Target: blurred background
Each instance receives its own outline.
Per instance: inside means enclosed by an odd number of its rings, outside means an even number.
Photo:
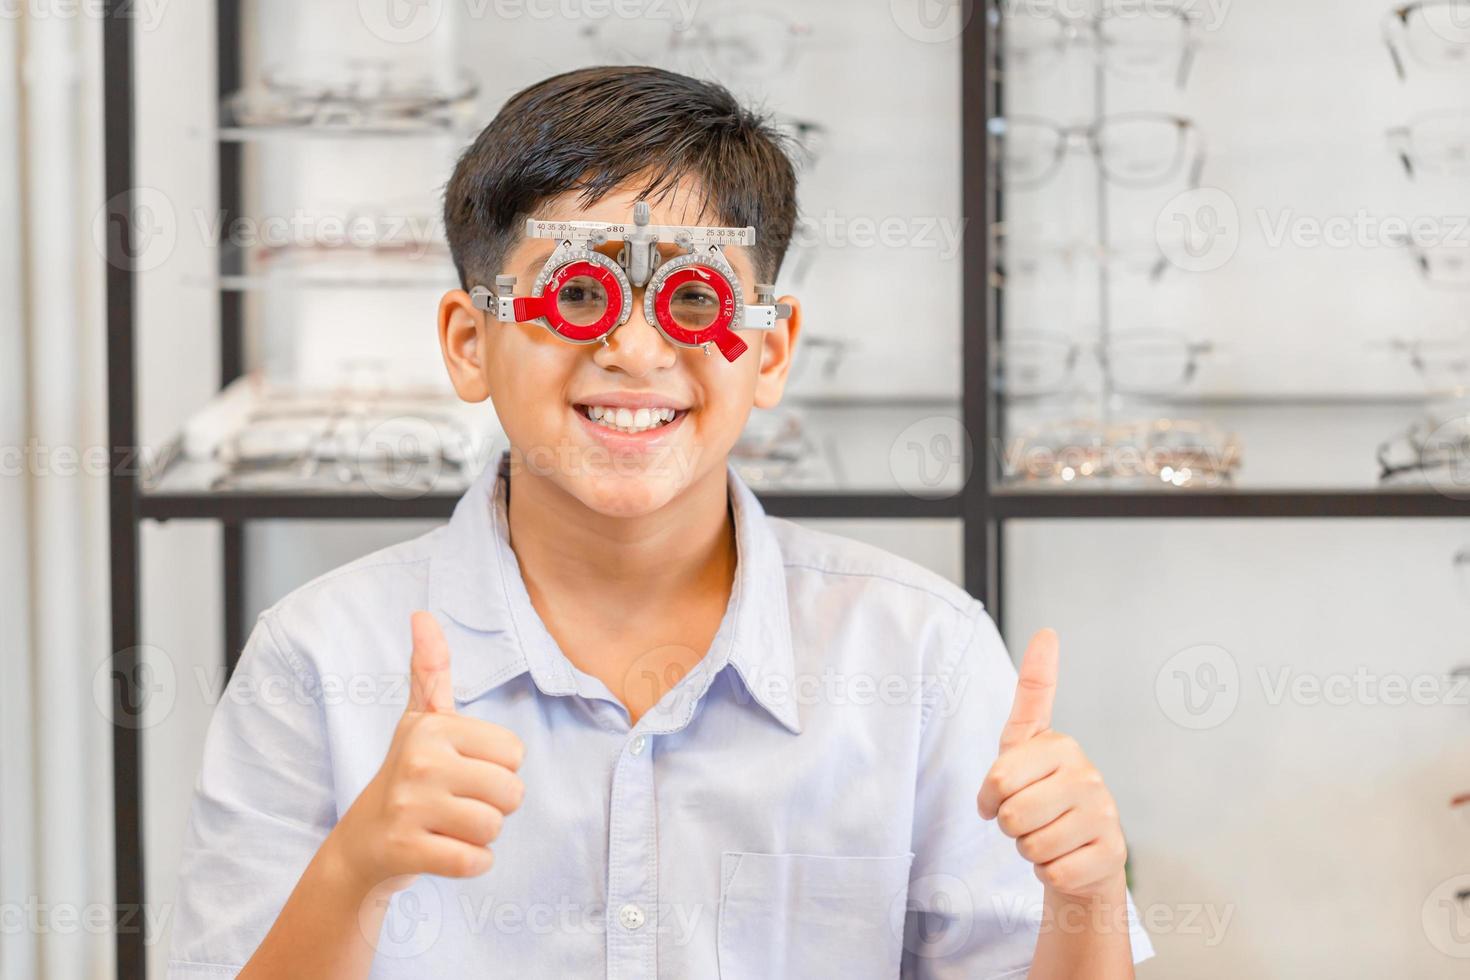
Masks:
[[[590,63],[651,63],[718,80],[776,117],[800,161],[802,221],[776,286],[803,299],[807,322],[787,405],[754,416],[734,462],[772,512],[870,541],[939,571],[987,601],[1015,652],[1036,627],[1056,626],[1064,646],[1056,726],[1079,737],[1118,796],[1131,849],[1133,893],[1157,951],[1141,978],[1459,977],[1470,967],[1470,527],[1470,0],[1002,0],[785,0],[237,0],[90,4],[19,0],[0,13],[0,668],[0,978],[162,977],[178,854],[205,728],[257,612],[328,568],[431,528],[505,441],[490,407],[453,401],[434,339],[435,302],[455,282],[437,208],[453,159],[512,93],[551,74]]]

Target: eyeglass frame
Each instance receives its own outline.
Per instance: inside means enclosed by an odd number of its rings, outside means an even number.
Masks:
[[[1058,332],[1039,330],[1012,331],[997,340],[994,375],[997,392],[1014,401],[1044,400],[1066,392],[1066,382],[1071,378],[1081,356],[1086,353],[1094,356],[1107,379],[1118,393],[1128,395],[1158,395],[1160,390],[1118,386],[1108,355],[1108,348],[1132,338],[1142,339],[1164,337],[1181,342],[1185,361],[1182,376],[1169,386],[1182,388],[1192,382],[1197,374],[1200,360],[1216,351],[1213,341],[1194,340],[1182,331],[1168,328],[1119,331],[1105,340],[1091,341],[1078,341]],[[1006,352],[1006,342],[1017,339],[1037,339],[1055,343],[1066,350],[1063,356],[1063,372],[1058,386],[1035,392],[1013,393],[1006,390],[1002,371]]]
[[[1085,124],[1066,125],[1045,117],[1021,115],[991,117],[987,122],[987,134],[997,145],[990,158],[996,163],[992,176],[1006,186],[1016,189],[1029,189],[1042,186],[1058,172],[1070,149],[1080,141],[1089,151],[1094,163],[1105,178],[1117,186],[1136,189],[1159,186],[1168,182],[1180,169],[1190,133],[1194,134],[1197,144],[1197,151],[1188,172],[1187,187],[1199,188],[1206,155],[1203,135],[1192,119],[1164,112],[1134,111],[1104,116]],[[1119,179],[1103,162],[1103,151],[1099,135],[1110,124],[1139,119],[1153,119],[1171,123],[1179,134],[1177,157],[1163,176],[1145,181]],[[1040,126],[1055,132],[1058,138],[1052,160],[1037,177],[1018,181],[1005,175],[1004,143],[1010,122],[1019,122]]]
[[[1462,7],[1470,14],[1470,3],[1465,0],[1417,0],[1413,2],[1401,5],[1386,12],[1381,20],[1382,38],[1388,50],[1397,75],[1400,81],[1408,81],[1406,60],[1401,56],[1393,36],[1395,28],[1406,34],[1409,28],[1410,16],[1426,8],[1441,7]],[[1434,67],[1421,59],[1417,59],[1421,65],[1430,68]],[[1405,51],[1412,54],[1412,49],[1405,43]],[[1466,47],[1470,48],[1468,41]]]
[[[1062,28],[1058,41],[1053,46],[1063,57],[1069,46],[1075,46],[1084,33],[1078,24],[1086,24],[1092,37],[1089,45],[1093,50],[1095,60],[1105,68],[1113,68],[1104,56],[1108,46],[1102,34],[1102,24],[1110,18],[1112,4],[1108,3],[1100,13],[1069,17],[1058,11],[1035,15],[1034,19],[1056,21]],[[1179,64],[1175,72],[1174,85],[1179,90],[1186,88],[1199,42],[1194,33],[1195,14],[1184,6],[1175,4],[1169,14],[1177,17],[1181,25],[1183,41],[1180,45]],[[1003,39],[1005,12],[1001,10],[1002,0],[996,0],[987,17],[992,33]],[[1006,70],[1002,64],[998,67],[993,60],[990,70],[992,80],[1002,81],[1006,79]],[[997,42],[994,49],[1003,56],[1003,45]]]

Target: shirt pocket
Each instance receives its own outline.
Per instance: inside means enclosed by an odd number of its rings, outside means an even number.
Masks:
[[[837,976],[850,980],[899,976],[909,871],[913,852],[890,856],[836,856],[742,852],[724,852],[721,864],[721,889],[717,926],[717,950],[720,980],[774,980]]]

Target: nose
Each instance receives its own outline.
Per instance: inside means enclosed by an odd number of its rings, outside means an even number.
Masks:
[[[657,328],[646,320],[643,313],[643,293],[639,289],[635,294],[629,319],[612,331],[594,353],[594,362],[604,369],[621,372],[633,377],[641,378],[674,366],[678,357],[678,350]]]

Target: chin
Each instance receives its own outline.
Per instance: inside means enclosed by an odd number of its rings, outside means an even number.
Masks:
[[[673,473],[655,472],[634,472],[631,467],[620,469],[614,466],[601,473],[591,472],[584,475],[569,477],[565,489],[592,511],[608,517],[633,518],[643,517],[661,510],[677,497],[684,488]]]

